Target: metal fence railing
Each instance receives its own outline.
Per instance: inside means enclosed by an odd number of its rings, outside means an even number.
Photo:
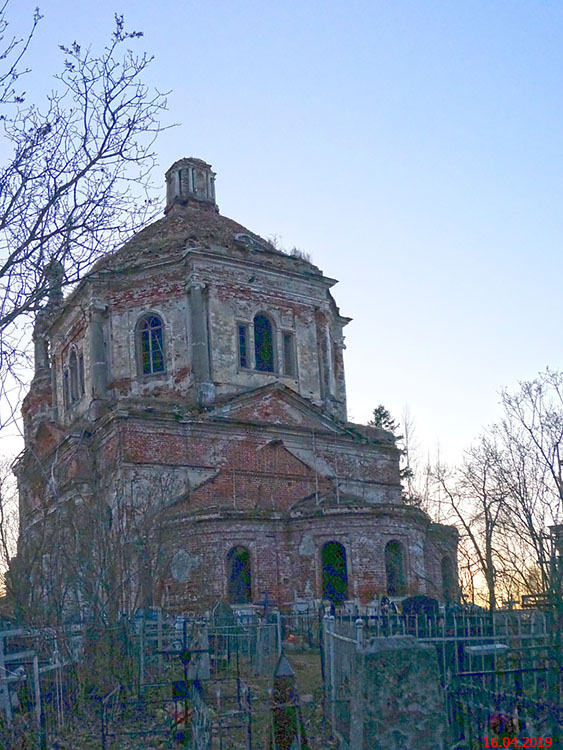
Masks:
[[[433,616],[371,613],[361,616],[344,610],[321,620],[316,606],[304,611],[272,612],[261,617],[249,612],[225,625],[207,617],[165,616],[157,609],[99,630],[86,624],[57,628],[15,628],[0,632],[0,746],[9,747],[8,738],[16,748],[18,732],[32,734],[36,748],[49,747],[60,733],[69,730],[78,706],[89,696],[96,699],[99,735],[105,734],[108,745],[117,735],[135,731],[135,717],[152,706],[145,730],[166,733],[176,720],[179,685],[190,686],[196,679],[202,687],[184,700],[191,706],[191,727],[198,750],[233,731],[251,746],[252,721],[258,734],[268,722],[268,689],[281,651],[321,649],[325,711],[335,733],[345,736],[349,729],[351,688],[357,678],[355,661],[358,649],[368,646],[373,639],[407,634],[435,647],[450,738],[481,750],[485,737],[497,732],[556,737],[557,725],[562,723],[561,632],[554,612],[532,610],[478,614],[461,612]],[[238,721],[237,729],[226,729]]]
[[[235,709],[243,716],[250,716],[250,688],[243,677],[252,674],[257,679],[270,679],[281,651],[284,624],[278,612],[265,618],[247,617],[227,625],[215,624],[211,617],[166,616],[160,610],[152,609],[110,626],[95,628],[87,623],[58,628],[22,628],[0,631],[0,747],[18,747],[30,742],[34,748],[49,748],[64,731],[71,732],[80,712],[93,714],[102,747],[116,746],[123,738],[169,736],[180,709],[175,707],[179,685],[188,686],[191,692],[184,702],[190,705],[190,725],[196,750],[207,747],[226,720],[216,714],[213,729],[208,708],[209,696],[205,687],[196,691],[194,684],[204,685],[209,680],[233,684],[223,692],[223,712],[236,710],[225,706],[233,693],[241,704]],[[245,737],[249,735],[250,719],[244,719],[241,731]],[[293,628],[306,627],[292,622]]]
[[[384,616],[354,618],[343,613],[338,616],[324,616],[322,635],[323,669],[325,683],[325,710],[336,734],[343,738],[348,737],[350,726],[351,681],[358,678],[355,669],[358,650],[369,646],[373,639],[408,634],[436,648],[447,722],[452,743],[463,742],[469,747],[481,750],[487,737],[497,736],[518,737],[549,737],[556,747],[563,724],[563,697],[561,631],[555,612],[513,611],[481,614],[454,613],[438,616],[389,614]]]

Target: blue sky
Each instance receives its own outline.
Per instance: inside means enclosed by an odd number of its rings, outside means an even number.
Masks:
[[[305,249],[326,274],[341,280],[333,291],[342,313],[354,319],[347,329],[346,363],[350,417],[363,422],[380,402],[399,418],[408,404],[422,451],[434,451],[439,442],[443,457],[455,461],[480,428],[496,416],[499,389],[532,377],[547,365],[563,369],[562,314],[560,303],[563,178],[563,3],[545,0],[414,0],[245,2],[241,0],[194,2],[58,2],[47,0],[27,64],[33,69],[25,84],[33,100],[53,86],[52,75],[61,63],[57,43],[102,44],[111,31],[114,11],[124,14],[128,26],[146,34],[135,47],[155,55],[149,83],[170,92],[168,122],[181,124],[163,134],[157,145],[160,164],[159,181],[167,167],[180,156],[197,156],[210,162],[217,172],[217,198],[222,212],[264,236],[277,235],[284,246]],[[14,0],[8,14],[14,33],[29,24],[35,2]]]

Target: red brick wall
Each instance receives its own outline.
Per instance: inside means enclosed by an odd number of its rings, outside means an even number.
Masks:
[[[176,582],[170,574],[164,581],[172,608],[179,610],[183,608],[212,607],[218,600],[227,598],[227,554],[232,547],[243,546],[250,550],[253,601],[261,600],[266,590],[269,598],[281,604],[288,603],[296,596],[309,599],[322,597],[322,548],[329,541],[341,542],[346,551],[348,576],[348,598],[368,602],[376,595],[386,593],[384,550],[387,541],[398,540],[403,542],[409,594],[426,592],[426,570],[416,571],[409,554],[409,546],[424,543],[424,530],[407,518],[395,519],[364,510],[343,512],[339,516],[327,513],[288,522],[282,518],[252,518],[242,514],[188,521],[175,527],[169,550],[182,549],[199,559],[199,565],[186,582]]]

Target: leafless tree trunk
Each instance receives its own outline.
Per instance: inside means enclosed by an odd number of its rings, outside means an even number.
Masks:
[[[70,619],[86,618],[91,625],[102,628],[118,621],[122,613],[132,614],[137,608],[160,604],[158,586],[169,563],[165,513],[172,500],[185,488],[168,469],[148,473],[97,466],[95,449],[78,446],[72,454],[59,458],[56,464],[37,472],[37,481],[48,476],[51,480],[45,483],[40,505],[22,519],[24,525],[18,550],[9,578],[11,589],[16,596],[23,619],[59,624]],[[78,461],[85,476],[80,489],[68,474],[68,468],[72,461]]]

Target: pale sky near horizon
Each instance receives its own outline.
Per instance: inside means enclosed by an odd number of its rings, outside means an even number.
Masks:
[[[354,318],[345,331],[349,417],[363,423],[381,402],[399,419],[408,405],[422,451],[434,452],[439,442],[442,456],[454,462],[483,426],[498,416],[498,393],[548,367],[563,369],[563,352],[559,344],[563,320],[560,304],[563,177],[563,3],[545,0],[413,0],[248,2],[241,0],[196,2],[101,0],[95,3],[43,1],[41,21],[29,55],[28,99],[35,100],[54,84],[51,77],[60,67],[59,43],[103,44],[113,29],[113,12],[124,13],[128,28],[144,31],[145,37],[131,46],[155,55],[148,82],[169,93],[167,121],[181,125],[162,134],[157,144],[160,183],[169,164],[185,155],[210,161],[217,173],[217,198],[221,212],[265,237],[277,235],[285,247],[301,247],[327,275],[340,280],[333,293],[343,315]],[[7,14],[13,33],[24,33],[37,2],[14,0]]]

